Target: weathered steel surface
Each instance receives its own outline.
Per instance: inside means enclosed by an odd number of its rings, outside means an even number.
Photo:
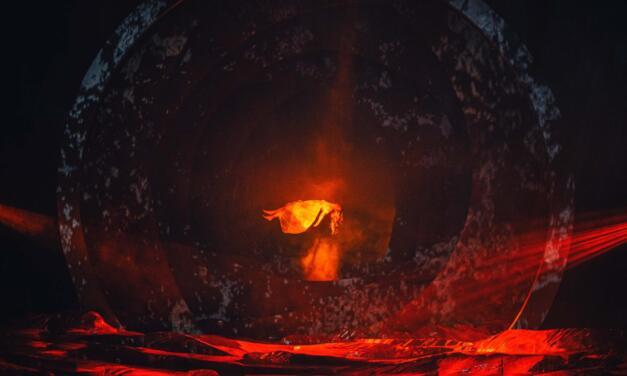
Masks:
[[[573,182],[561,165],[562,148],[553,132],[560,118],[551,91],[529,76],[530,57],[522,44],[513,41],[502,20],[480,1],[319,2],[232,2],[218,6],[211,2],[189,0],[181,2],[147,1],[128,17],[98,55],[86,75],[68,120],[59,171],[59,227],[63,249],[83,305],[133,328],[159,328],[275,338],[293,335],[328,336],[374,336],[401,332],[410,334],[435,325],[473,325],[495,333],[511,326],[536,328],[547,313],[566,261],[572,221]],[[287,238],[261,217],[261,210],[278,206],[333,188],[341,199],[346,223],[365,231],[347,247],[342,279],[329,283],[313,283],[299,279],[293,261],[305,238]],[[543,251],[534,263],[492,263],[494,259],[515,259],[525,250],[520,239],[530,231],[540,232]],[[327,177],[308,155],[313,137],[342,141],[325,145],[323,162],[341,176],[341,183]]]

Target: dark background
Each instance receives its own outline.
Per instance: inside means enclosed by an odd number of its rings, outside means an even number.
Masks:
[[[577,4],[571,0],[487,0],[525,42],[536,60],[534,75],[553,89],[565,121],[564,133],[576,179],[576,203],[578,213],[603,212],[615,209],[627,209],[627,38],[627,2],[611,0]],[[12,64],[4,71],[5,109],[9,114],[2,123],[0,135],[0,203],[56,216],[56,175],[60,137],[63,123],[84,74],[98,50],[120,22],[139,2],[128,0],[58,1],[14,2],[5,11],[3,61]],[[60,250],[46,249],[7,229],[0,227],[0,294],[2,301],[0,320],[15,319],[31,313],[64,311],[76,308],[76,297]],[[627,328],[627,244],[566,272],[554,304],[545,323],[545,327],[600,327]]]

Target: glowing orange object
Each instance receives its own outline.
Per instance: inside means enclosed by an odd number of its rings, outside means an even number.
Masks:
[[[300,234],[313,227],[317,227],[328,214],[330,218],[330,228],[332,236],[336,234],[342,221],[342,209],[340,205],[323,200],[300,200],[291,202],[276,210],[264,210],[264,218],[270,221],[278,217],[283,233],[294,234]],[[313,244],[301,259],[301,265],[305,279],[315,281],[327,281],[337,279],[340,259],[340,251],[338,241],[331,237],[323,236],[315,239]]]
[[[300,200],[291,202],[280,208],[275,210],[264,210],[264,218],[270,221],[278,217],[279,219],[283,233],[296,234],[302,233],[313,227],[317,227],[321,222],[325,216],[330,214],[331,222],[331,233],[335,234],[342,219],[341,212],[342,209],[340,205],[323,200]]]

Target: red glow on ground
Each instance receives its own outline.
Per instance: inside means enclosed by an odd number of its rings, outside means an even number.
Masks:
[[[617,370],[625,363],[617,346],[617,339],[586,330],[548,330],[542,331],[510,330],[480,341],[462,341],[440,337],[405,339],[362,339],[332,343],[306,344],[269,343],[230,339],[211,335],[189,335],[171,332],[137,333],[119,331],[106,334],[102,332],[101,320],[92,320],[97,314],[89,313],[87,319],[80,320],[75,327],[70,326],[66,331],[51,333],[44,327],[34,327],[9,333],[0,340],[0,371],[33,370],[54,374],[83,373],[102,375],[111,374],[147,375],[184,374],[205,375],[228,374],[414,374],[477,374],[481,375],[522,374],[550,372],[591,372],[596,373]]]

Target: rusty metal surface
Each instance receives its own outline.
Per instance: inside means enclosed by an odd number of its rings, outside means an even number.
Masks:
[[[96,58],[84,80],[67,125],[59,175],[59,226],[64,252],[83,305],[127,326],[277,338],[293,335],[374,336],[401,331],[409,334],[425,326],[465,324],[496,332],[510,327],[537,328],[548,311],[567,259],[573,212],[573,182],[561,166],[561,146],[553,134],[560,118],[550,89],[535,82],[528,72],[531,62],[524,45],[512,41],[503,22],[480,1],[374,2],[276,2],[271,5],[234,2],[215,11],[212,4],[199,1],[170,2],[148,1],[127,18]],[[290,243],[277,237],[260,216],[261,209],[280,206],[292,192],[290,180],[281,175],[281,162],[303,163],[301,138],[327,119],[319,113],[321,93],[331,92],[345,54],[351,62],[350,101],[338,102],[352,109],[351,120],[359,126],[350,133],[351,160],[365,161],[352,170],[376,171],[377,200],[383,208],[353,204],[367,214],[354,215],[366,229],[382,220],[391,227],[387,247],[367,249],[338,282],[323,284],[301,281],[290,269]],[[506,264],[493,267],[490,260],[523,252],[519,239],[531,225],[546,230],[543,254],[532,274],[522,266]],[[374,195],[363,174],[349,173],[354,188],[346,198]],[[479,303],[468,304],[468,292],[490,291]],[[373,218],[390,206],[394,216]],[[395,184],[382,184],[393,175]],[[514,287],[506,281],[521,279]]]

